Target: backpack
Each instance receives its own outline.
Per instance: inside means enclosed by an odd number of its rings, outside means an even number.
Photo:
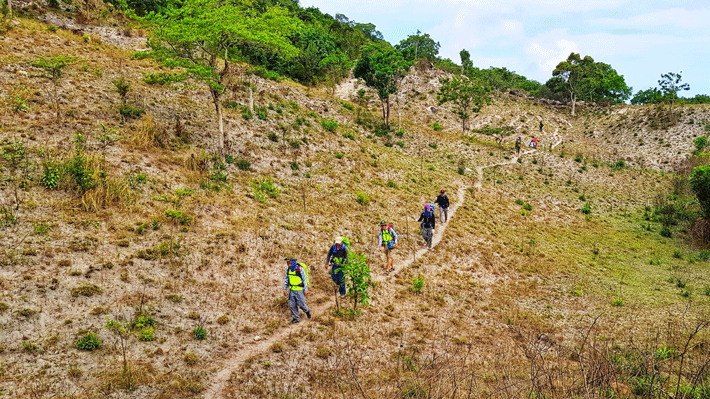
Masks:
[[[306,277],[306,287],[307,285],[310,289],[309,272],[308,268],[306,264],[302,262],[298,262],[297,265],[299,267],[303,269],[305,277]],[[295,270],[298,271],[298,268]]]
[[[428,211],[425,210],[424,212],[424,216],[427,217],[431,216],[435,214],[436,203],[428,203],[430,210]]]

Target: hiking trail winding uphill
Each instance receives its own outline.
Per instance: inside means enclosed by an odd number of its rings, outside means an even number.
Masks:
[[[252,344],[248,345],[234,353],[224,364],[222,369],[213,378],[204,395],[204,399],[217,399],[224,398],[223,392],[233,372],[239,369],[249,357],[265,352],[276,342],[285,339],[288,335],[293,333],[294,328],[299,328],[299,325],[291,325],[275,333],[267,339],[256,341]],[[449,207],[447,224],[440,224],[441,228],[435,230],[432,241],[432,249],[441,241],[449,223],[453,221],[457,210],[464,202],[467,186],[462,186],[457,190],[458,200]],[[395,264],[394,272],[373,276],[372,280],[381,283],[386,283],[389,279],[390,274],[396,273],[412,264],[416,258],[424,255],[430,249],[422,248],[417,250],[414,256]],[[504,162],[477,167],[477,180],[473,187],[481,190],[484,169],[516,163],[519,157],[515,156]],[[332,303],[328,302],[318,305],[310,306],[311,314],[322,314]],[[562,139],[558,135],[557,128],[553,134],[559,139],[551,148],[555,147],[562,143]],[[538,149],[532,149],[521,154],[525,155],[533,153]]]

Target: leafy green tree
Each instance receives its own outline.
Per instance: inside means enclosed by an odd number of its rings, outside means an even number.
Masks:
[[[572,115],[575,115],[575,108],[577,100],[583,100],[612,103],[624,102],[631,94],[631,90],[625,83],[623,76],[619,75],[610,65],[594,61],[590,56],[581,57],[579,53],[571,53],[567,60],[559,63],[552,73],[555,82],[552,86],[559,92],[563,92],[570,100],[572,104]]]
[[[464,76],[459,78],[440,78],[441,86],[437,95],[437,100],[440,105],[449,102],[453,104],[453,113],[461,120],[463,133],[465,134],[467,127],[467,123],[473,113],[478,113],[484,105],[490,102],[489,93],[487,89],[482,85]]]
[[[348,59],[346,55],[339,50],[336,50],[320,61],[319,66],[325,71],[326,77],[326,81],[331,88],[331,93],[335,94],[335,88],[339,81],[348,76],[353,63]]]
[[[691,187],[697,198],[705,218],[710,218],[710,165],[701,165],[694,169],[690,176],[690,181]]]
[[[353,302],[352,315],[356,316],[359,312],[357,305],[368,306],[370,298],[368,290],[372,283],[371,271],[367,263],[368,259],[361,253],[354,253],[349,258],[349,262],[341,266],[348,290],[348,295],[352,298]]]
[[[255,13],[246,3],[231,3],[220,0],[185,0],[183,7],[170,9],[163,14],[153,15],[150,19],[156,27],[151,46],[164,60],[177,59],[193,77],[203,82],[209,87],[219,124],[219,147],[224,148],[224,126],[220,101],[220,97],[224,91],[225,80],[230,72],[230,65],[238,59],[239,53],[237,47],[245,44],[262,47],[287,59],[297,56],[299,51],[288,38],[299,33],[303,26],[301,21],[290,17],[286,9],[278,7],[269,8],[262,14]]]
[[[661,75],[661,78],[658,82],[660,90],[663,94],[664,101],[670,104],[671,108],[678,100],[678,91],[686,91],[690,89],[689,83],[681,83],[682,78],[681,73],[669,72]]]
[[[463,49],[460,51],[461,65],[461,74],[468,74],[473,68],[473,63],[471,59],[470,58],[470,54],[467,50]]]
[[[646,90],[641,90],[635,94],[633,98],[630,100],[631,104],[637,105],[646,104],[655,104],[660,103],[664,101],[663,93],[659,89],[655,88],[650,88]]]
[[[361,50],[361,56],[356,64],[353,72],[355,77],[363,79],[367,86],[375,89],[381,102],[383,119],[386,126],[389,126],[390,102],[390,96],[397,93],[402,79],[405,76],[410,64],[406,62],[399,51],[388,47],[384,47],[377,45],[372,44],[364,46]]]
[[[425,60],[432,63],[437,57],[440,48],[440,44],[432,39],[429,34],[422,34],[418,29],[416,34],[408,36],[407,38],[402,40],[399,44],[395,45],[395,48],[401,52],[405,60],[411,62],[415,62],[419,60]]]

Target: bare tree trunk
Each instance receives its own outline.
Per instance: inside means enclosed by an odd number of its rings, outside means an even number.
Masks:
[[[220,149],[224,149],[225,138],[224,125],[222,113],[221,108],[219,101],[219,94],[216,90],[212,90],[213,100],[215,108],[219,126],[219,130],[218,145]]]
[[[248,107],[251,113],[252,112],[253,114],[254,110],[254,106],[253,89],[253,84],[250,78],[249,90],[249,94]]]
[[[8,12],[9,17],[12,18],[13,13],[12,12],[12,0],[7,0]]]
[[[573,93],[571,96],[572,108],[571,115],[574,116],[575,116],[575,109],[576,101],[576,97]]]

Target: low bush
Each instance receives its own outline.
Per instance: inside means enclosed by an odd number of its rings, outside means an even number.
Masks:
[[[98,349],[102,347],[102,342],[96,333],[91,332],[87,333],[75,343],[76,348],[80,350],[91,351]]]

